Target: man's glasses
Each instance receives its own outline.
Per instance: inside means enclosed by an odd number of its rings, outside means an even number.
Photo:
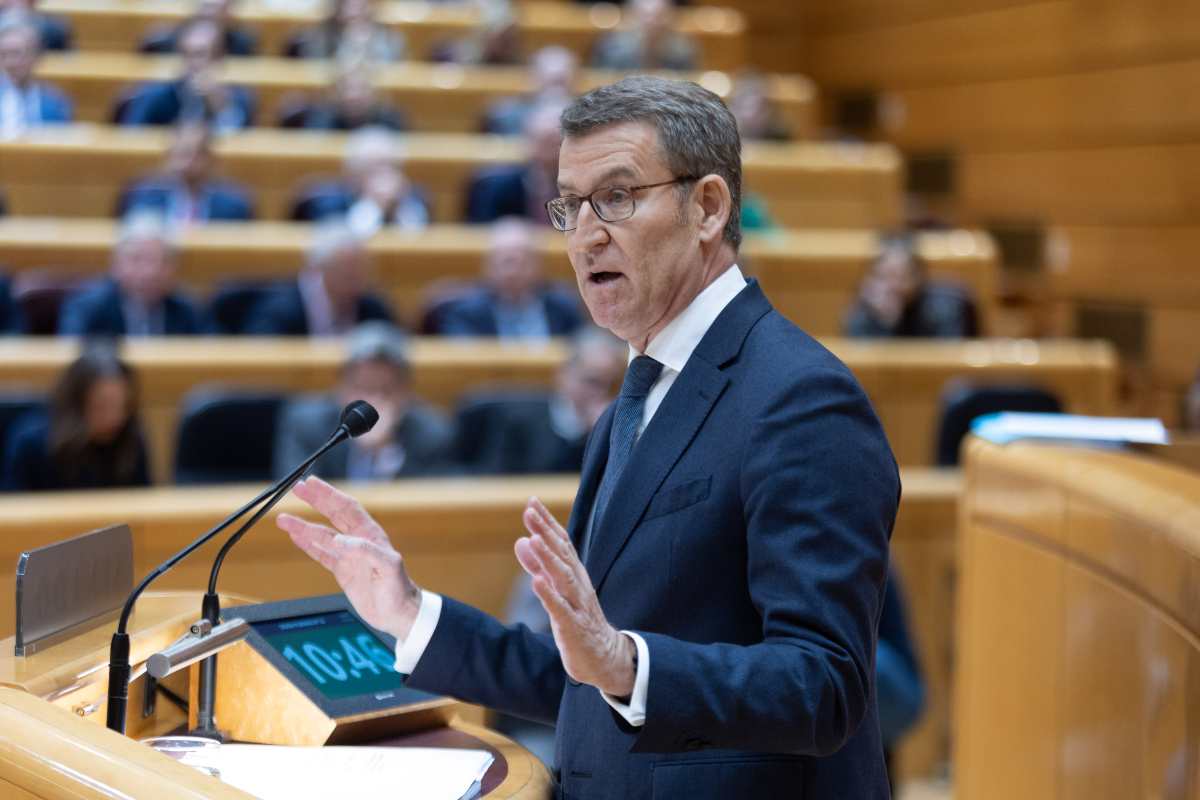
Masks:
[[[681,176],[668,181],[638,186],[613,186],[601,187],[584,196],[567,195],[554,198],[545,204],[551,223],[557,230],[565,232],[573,230],[577,227],[579,213],[584,203],[589,203],[595,213],[601,220],[611,223],[629,219],[636,211],[635,195],[638,191],[697,180],[696,176]]]

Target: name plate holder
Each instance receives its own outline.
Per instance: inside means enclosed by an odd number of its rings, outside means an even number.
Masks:
[[[18,561],[15,587],[16,593],[15,656],[28,656],[69,638],[85,627],[90,628],[116,616],[133,587],[133,553],[132,534],[127,524],[111,526],[22,553]]]

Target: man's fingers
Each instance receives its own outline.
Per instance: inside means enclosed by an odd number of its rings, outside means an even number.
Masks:
[[[300,549],[331,572],[336,569],[338,558],[330,548],[336,533],[325,526],[312,523],[289,514],[280,514],[276,520],[278,527],[286,531]]]
[[[585,569],[569,539],[554,530],[552,522],[548,522],[543,514],[539,513],[532,501],[523,514],[523,520],[528,531],[536,538],[543,542],[548,549],[571,571],[576,582],[582,583],[588,581]]]
[[[530,505],[545,522],[554,533],[563,541],[570,544],[570,537],[566,530],[546,507],[538,497],[535,496],[530,498]]]
[[[381,541],[387,538],[374,520],[356,499],[317,477],[310,477],[297,483],[293,488],[294,494],[328,519],[342,532],[348,535],[358,536],[375,541]]]
[[[531,582],[532,589],[553,621],[557,622],[561,625],[572,625],[571,609],[565,600],[555,589],[549,580],[540,575],[534,577]]]

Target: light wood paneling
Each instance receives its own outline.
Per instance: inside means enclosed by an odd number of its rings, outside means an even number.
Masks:
[[[824,2],[820,0],[805,0],[800,10],[807,30],[816,35],[882,28],[910,24],[947,17],[980,13],[1008,8],[1044,4],[1045,0],[911,0],[901,3],[890,0],[841,0],[837,2]],[[768,0],[734,0],[730,5],[739,8],[746,8],[771,2]]]
[[[182,21],[191,11],[190,5],[168,0],[47,0],[38,6],[42,12],[67,17],[73,26],[78,49],[132,52],[147,31],[165,21]],[[595,38],[621,24],[620,10],[609,8],[592,9],[574,4],[523,2],[518,6],[517,19],[524,49],[528,52],[553,43],[569,47],[585,58]],[[436,44],[468,35],[479,18],[472,5],[396,0],[381,4],[379,21],[396,26],[406,38],[410,56],[423,59]],[[703,66],[714,69],[734,69],[742,63],[744,21],[737,11],[721,8],[682,9],[676,21],[680,29],[695,37],[700,47]],[[278,56],[291,33],[315,23],[322,17],[323,3],[295,4],[288,10],[253,0],[246,0],[235,10],[235,17],[259,33],[260,53]]]
[[[35,216],[104,217],[114,213],[119,190],[129,181],[159,169],[168,141],[167,131],[117,128],[81,124],[60,129],[42,129],[24,139],[0,143],[0,185],[4,186],[10,213]],[[745,188],[764,198],[775,221],[786,227],[815,228],[877,227],[894,225],[900,218],[902,169],[899,155],[889,145],[799,144],[748,144],[744,149]],[[343,162],[346,135],[326,132],[287,131],[256,129],[221,138],[215,149],[225,174],[255,189],[261,219],[284,219],[293,196],[306,177],[337,175]],[[429,190],[437,222],[460,221],[468,178],[480,167],[523,161],[523,145],[517,138],[458,134],[411,134],[401,140],[408,175]]]

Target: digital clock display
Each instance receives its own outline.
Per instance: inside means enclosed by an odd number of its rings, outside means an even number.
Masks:
[[[338,699],[384,692],[393,692],[403,687],[403,676],[394,670],[394,653],[368,628],[349,611],[332,611],[324,613],[252,623],[253,629],[328,698]]]

